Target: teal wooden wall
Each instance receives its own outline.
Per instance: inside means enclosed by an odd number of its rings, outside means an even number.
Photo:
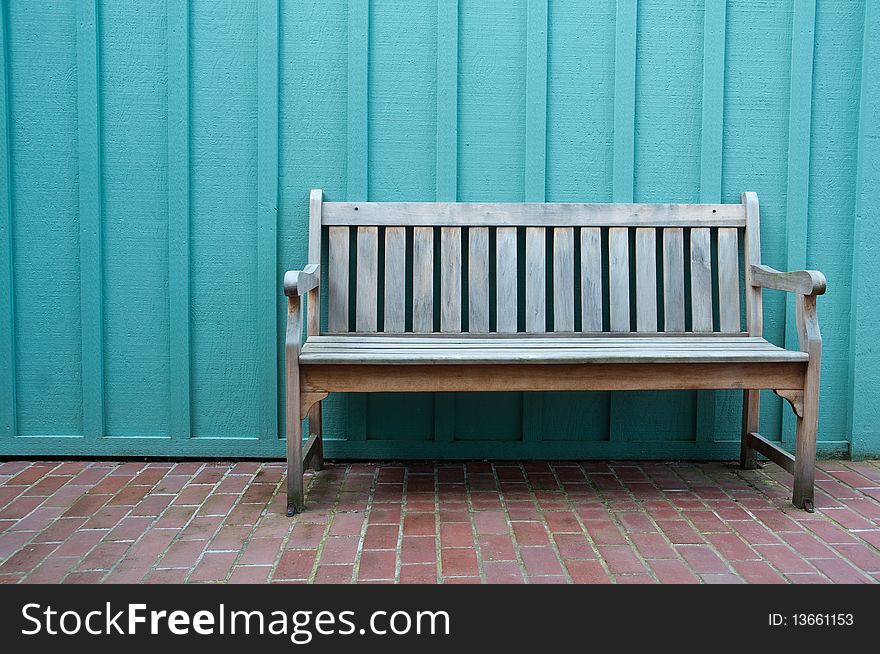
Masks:
[[[643,201],[738,201],[741,190],[755,190],[762,201],[763,260],[779,268],[819,267],[830,285],[819,307],[824,338],[819,448],[828,455],[880,455],[880,348],[876,347],[880,258],[880,8],[871,0],[308,0],[2,0],[0,119],[0,454],[281,456],[282,271],[305,263],[308,189],[321,186],[332,200]],[[733,457],[738,449],[739,394],[686,392],[335,397],[327,402],[328,455],[357,457]],[[769,291],[765,303],[767,337],[793,348],[793,305]],[[776,397],[763,403],[762,433],[791,443],[794,424]]]

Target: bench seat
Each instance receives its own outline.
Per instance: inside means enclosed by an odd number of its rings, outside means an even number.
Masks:
[[[780,348],[759,337],[737,336],[628,336],[600,336],[536,337],[521,335],[494,337],[464,337],[460,334],[420,336],[380,335],[336,336],[330,335],[312,336],[304,343],[300,356],[300,365],[323,364],[411,365],[430,364],[461,365],[465,364],[546,363],[573,364],[600,363],[651,363],[804,362],[808,361],[808,353]]]

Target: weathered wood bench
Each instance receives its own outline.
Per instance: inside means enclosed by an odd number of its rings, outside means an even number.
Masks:
[[[821,342],[816,313],[816,296],[825,292],[825,277],[816,271],[779,272],[760,263],[759,212],[756,194],[743,193],[742,204],[518,204],[325,202],[319,189],[310,197],[309,266],[285,274],[284,285],[289,307],[286,346],[288,513],[303,509],[303,467],[322,465],[321,402],[330,392],[389,392],[740,389],[744,390],[741,466],[755,468],[758,452],[794,474],[793,505],[812,511]],[[762,338],[762,292],[764,288],[796,293],[800,351],[781,349]],[[798,417],[795,456],[758,434],[759,389],[771,389],[788,401]],[[321,332],[320,285],[327,287],[329,312],[326,331]],[[308,295],[307,338],[302,342],[302,296]],[[322,242],[328,238],[326,275],[321,272]],[[309,439],[302,445],[302,417],[308,416]],[[743,294],[746,329],[742,330],[741,301]]]

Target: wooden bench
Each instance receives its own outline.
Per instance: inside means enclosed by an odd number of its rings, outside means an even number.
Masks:
[[[604,390],[743,389],[742,467],[754,469],[758,452],[794,474],[793,504],[812,511],[821,343],[815,297],[825,291],[825,277],[817,271],[781,272],[760,264],[759,204],[755,193],[743,193],[742,204],[528,204],[324,202],[321,190],[310,196],[309,265],[283,278],[289,308],[286,339],[287,483],[289,515],[303,509],[303,466],[321,467],[321,401],[331,392],[567,391]],[[764,288],[796,293],[799,352],[778,348],[762,338],[762,292]],[[788,401],[798,417],[795,456],[758,434],[759,389],[771,389]],[[322,284],[328,295],[327,331],[321,331],[320,297]],[[308,295],[307,338],[302,340],[302,297]],[[302,418],[308,415],[309,439],[302,445]],[[322,248],[326,239],[328,267],[321,270]],[[744,296],[744,332],[740,301]]]

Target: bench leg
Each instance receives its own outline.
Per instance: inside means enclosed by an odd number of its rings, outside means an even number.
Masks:
[[[322,402],[319,401],[314,404],[308,413],[309,434],[315,436],[315,441],[312,450],[308,468],[317,471],[321,470],[323,466],[322,418]]]
[[[302,420],[300,404],[298,361],[288,353],[286,365],[287,369],[286,390],[286,444],[287,466],[287,515],[291,516],[302,511],[304,504],[304,497],[302,443]]]
[[[743,390],[743,409],[740,464],[743,469],[753,469],[757,468],[756,451],[749,446],[748,441],[748,434],[751,432],[758,432],[760,409],[760,390],[755,389]]]
[[[812,388],[805,389],[803,409],[803,417],[797,419],[796,428],[795,470],[794,475],[792,503],[795,507],[812,512],[814,507],[814,494],[816,449],[818,418],[818,384],[814,384]]]

